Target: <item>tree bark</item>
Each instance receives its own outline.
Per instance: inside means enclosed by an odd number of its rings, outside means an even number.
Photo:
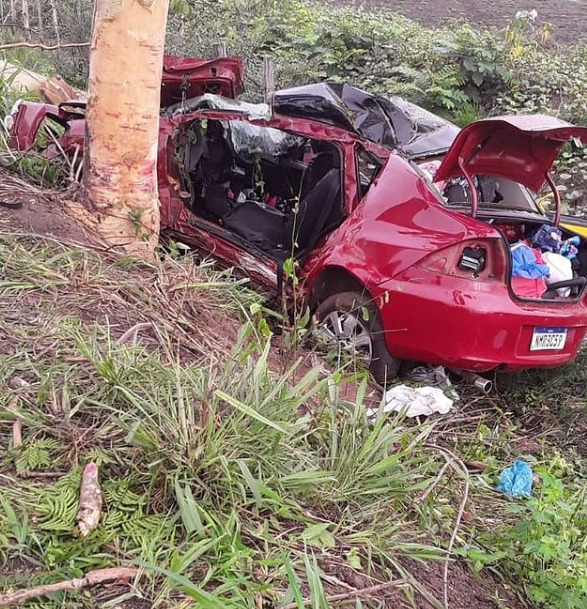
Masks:
[[[25,37],[28,41],[31,36],[30,26],[29,9],[28,0],[22,0],[21,9],[22,7],[22,24],[24,32]]]
[[[14,33],[15,17],[15,0],[10,0],[9,8],[10,12],[10,28],[12,33]]]
[[[86,154],[85,179],[88,204],[97,216],[99,235],[113,245],[122,246],[130,254],[140,257],[151,257],[158,241],[160,220],[156,170],[158,146],[160,95],[166,24],[169,0],[96,0],[90,56],[89,91],[86,125],[88,150]]]
[[[53,23],[55,38],[56,45],[60,46],[60,37],[59,22],[58,15],[56,7],[55,0],[49,0],[51,11]]]
[[[43,40],[44,34],[43,13],[42,4],[42,0],[36,0],[37,20],[39,39]]]

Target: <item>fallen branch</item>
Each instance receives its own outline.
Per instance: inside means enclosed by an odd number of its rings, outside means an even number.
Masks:
[[[128,339],[134,335],[135,341],[138,334],[141,330],[145,330],[151,328],[152,326],[151,322],[144,322],[142,323],[138,323],[136,324],[126,331],[124,333],[117,341],[117,345],[124,345]]]
[[[41,585],[33,588],[20,590],[12,593],[0,594],[0,607],[6,607],[19,604],[31,599],[63,591],[70,591],[90,587],[99,584],[111,582],[122,581],[127,582],[136,576],[138,572],[137,568],[123,567],[115,567],[96,570],[88,572],[84,577],[45,585]]]
[[[0,51],[5,50],[17,48],[38,48],[43,50],[50,51],[62,49],[67,48],[82,48],[91,46],[89,42],[81,43],[67,43],[52,45],[45,45],[40,43],[36,43],[26,42],[22,41],[22,42],[11,43],[2,45],[0,45]]]
[[[426,443],[425,446],[438,451],[442,453],[448,463],[452,465],[457,464],[464,476],[465,480],[465,487],[450,540],[447,549],[447,555],[444,562],[443,575],[443,600],[445,609],[449,609],[448,596],[448,572],[449,564],[456,538],[468,499],[469,494],[470,482],[468,470],[463,461],[454,453],[448,449],[438,445]]]
[[[19,399],[17,395],[14,395],[9,403],[8,409],[14,414],[15,418],[13,425],[12,432],[13,446],[16,450],[16,457],[18,457],[22,443],[22,421],[19,415]],[[29,387],[29,383],[20,377],[13,377],[9,382],[10,388],[17,390]]]
[[[85,466],[82,477],[80,493],[79,508],[76,517],[81,535],[85,537],[98,527],[102,508],[102,497],[98,479],[98,470],[97,466],[94,462],[90,462]]]
[[[20,418],[19,418],[17,414],[13,424],[12,434],[13,440],[13,448],[18,449],[22,444],[22,422]]]
[[[326,597],[327,603],[356,600],[360,599],[364,600],[368,600],[374,596],[389,589],[401,586],[406,584],[406,580],[393,580],[388,582],[365,588],[352,590],[348,592]],[[298,609],[298,604],[294,602],[284,606],[280,609]],[[312,605],[312,599],[303,600],[303,604],[308,606]]]

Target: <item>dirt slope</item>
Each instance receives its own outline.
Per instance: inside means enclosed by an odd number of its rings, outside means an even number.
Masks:
[[[324,0],[334,5],[354,5],[376,10],[380,8],[393,9],[428,26],[438,26],[454,18],[467,19],[474,25],[490,25],[503,26],[513,19],[517,11],[534,9],[538,11],[537,25],[547,22],[553,24],[553,40],[562,44],[571,44],[578,41],[587,41],[587,0],[494,0],[490,3],[486,0],[421,0],[417,2],[410,0]]]

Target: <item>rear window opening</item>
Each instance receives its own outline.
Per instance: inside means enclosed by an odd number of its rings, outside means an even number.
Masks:
[[[196,216],[214,223],[227,230],[241,242],[280,260],[291,255],[299,257],[311,249],[320,237],[339,224],[343,220],[342,169],[341,154],[336,146],[330,143],[303,138],[281,130],[257,126],[244,121],[226,121],[203,119],[194,122],[177,132],[175,139],[175,158],[180,176],[181,196],[186,207]]]

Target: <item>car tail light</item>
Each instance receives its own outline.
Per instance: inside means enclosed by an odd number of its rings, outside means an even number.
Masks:
[[[467,240],[435,252],[422,260],[418,266],[434,273],[482,281],[505,282],[508,263],[508,258],[500,239],[480,239],[478,240]]]

